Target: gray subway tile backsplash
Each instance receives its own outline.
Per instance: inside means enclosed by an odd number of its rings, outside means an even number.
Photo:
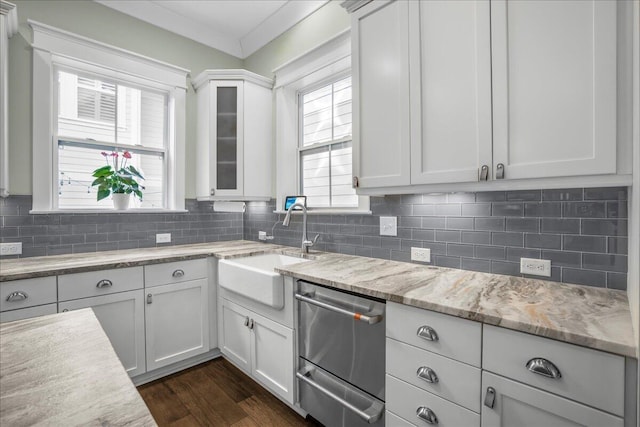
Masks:
[[[318,249],[343,253],[409,262],[411,247],[431,248],[433,265],[519,276],[520,257],[550,259],[552,263],[552,280],[616,289],[626,289],[627,265],[627,189],[613,188],[509,191],[441,194],[419,194],[370,198],[373,215],[309,215],[309,234],[321,234]],[[275,222],[284,220],[283,214],[274,214],[275,202],[248,202],[246,213],[212,213],[211,204],[187,200],[188,213],[149,213],[63,214],[30,215],[31,196],[13,196],[0,200],[0,241],[23,241],[23,257],[160,246],[155,244],[155,233],[172,233],[172,245],[238,239],[257,240],[258,230],[270,233]],[[301,216],[294,216],[290,228],[276,225],[274,243],[299,247],[302,229]],[[379,236],[379,216],[398,216],[398,235],[393,237]]]

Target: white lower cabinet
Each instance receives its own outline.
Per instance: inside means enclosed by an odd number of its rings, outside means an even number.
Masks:
[[[485,371],[482,376],[483,387],[485,388],[485,404],[482,408],[482,427],[500,427],[504,426],[525,427],[575,427],[579,426],[588,427],[624,427],[623,419],[527,385],[498,376]],[[493,396],[486,397],[489,386],[493,391]],[[601,393],[606,394],[608,390],[602,389]]]
[[[57,303],[49,304],[26,308],[8,311],[0,312],[0,323],[6,322],[26,319],[45,315],[57,313]]]
[[[209,328],[208,305],[209,297],[208,282],[206,278],[195,280],[145,288],[145,295],[146,309],[145,313],[146,327],[146,355],[147,367],[149,371],[207,352],[209,348]]]
[[[271,391],[290,403],[294,403],[294,330],[289,328],[230,301],[222,298],[221,329],[221,351],[224,355]]]
[[[135,376],[145,372],[145,345],[144,314],[144,291],[142,289],[131,291],[68,301],[59,303],[59,311],[63,312],[91,307],[92,308],[121,362],[130,376]]]

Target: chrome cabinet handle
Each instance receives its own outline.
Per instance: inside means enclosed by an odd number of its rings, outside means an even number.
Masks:
[[[254,328],[254,320],[252,319],[249,320],[248,328],[251,330]]]
[[[416,414],[418,418],[430,424],[434,425],[438,424],[438,420],[436,415],[435,414],[431,409],[427,407],[421,406],[416,410]]]
[[[249,317],[247,317],[249,316],[245,317],[244,324],[245,327],[248,327],[249,323]]]
[[[424,325],[417,329],[417,336],[429,341],[438,341],[439,339],[438,335],[434,329],[429,326]]]
[[[9,294],[6,299],[7,302],[15,302],[25,300],[28,298],[28,294],[26,292],[20,291],[16,291]]]
[[[498,163],[496,166],[496,174],[495,178],[498,179],[504,179],[505,168],[503,163]]]
[[[526,368],[531,372],[550,378],[557,379],[561,379],[561,373],[557,367],[550,361],[546,359],[542,358],[531,358],[526,364]]]
[[[480,172],[479,180],[482,181],[487,181],[488,179],[488,175],[489,169],[488,165],[482,165]]]
[[[426,382],[434,384],[439,382],[439,378],[434,370],[428,367],[423,366],[418,369],[416,373],[417,376]]]
[[[176,269],[172,274],[173,277],[175,278],[179,278],[184,276],[185,274],[183,270],[181,269]]]
[[[102,279],[104,280],[100,280],[96,285],[96,287],[101,289],[102,288],[109,287],[113,286],[113,282],[107,279]]]
[[[69,309],[63,309],[62,312],[69,312]]]
[[[496,392],[494,388],[492,387],[487,387],[486,393],[484,401],[484,405],[488,407],[489,408],[494,408],[495,402]]]
[[[147,297],[147,304],[152,304],[152,294],[148,294]]]
[[[332,311],[346,315],[356,320],[362,321],[369,324],[374,324],[379,323],[383,319],[383,315],[373,315],[371,316],[364,314],[343,309],[327,303],[323,302],[302,294],[296,293],[294,297],[298,300]]]

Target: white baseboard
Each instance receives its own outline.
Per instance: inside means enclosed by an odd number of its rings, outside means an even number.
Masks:
[[[189,368],[194,366],[217,358],[222,356],[221,351],[217,348],[200,355],[160,368],[156,370],[139,375],[135,377],[131,378],[135,386],[139,386]]]

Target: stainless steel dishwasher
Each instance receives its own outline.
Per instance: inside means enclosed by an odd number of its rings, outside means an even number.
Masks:
[[[385,350],[385,303],[381,300],[367,298],[327,288],[304,281],[299,279],[295,296],[298,302],[298,330],[299,362],[297,376],[300,406],[314,418],[328,427],[384,426]]]

